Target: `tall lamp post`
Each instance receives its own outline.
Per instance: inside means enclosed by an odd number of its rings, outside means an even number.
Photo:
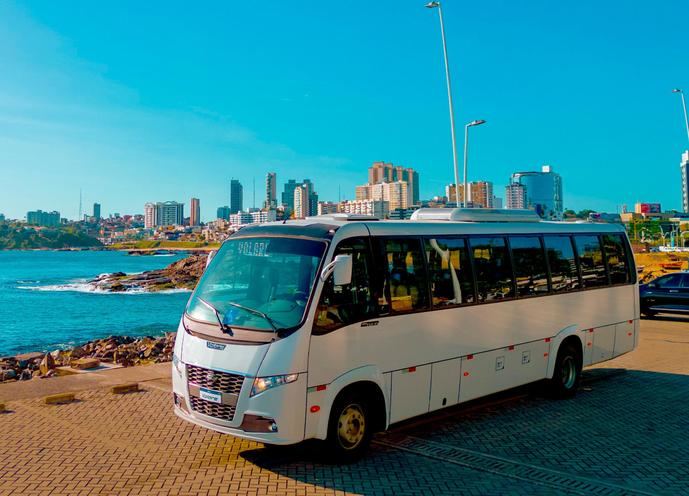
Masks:
[[[477,126],[485,123],[485,120],[474,120],[465,125],[464,157],[463,180],[464,196],[464,200],[463,205],[466,209],[468,201],[468,177],[467,173],[468,157],[468,132],[470,127]]]
[[[687,115],[687,109],[684,94],[682,90],[683,89],[676,88],[671,91],[674,93],[680,93],[683,108],[686,129],[688,140],[689,138],[689,119]]]
[[[456,200],[458,200],[458,165],[454,117],[452,93],[451,88],[451,81],[448,58],[443,18],[441,5],[439,1],[431,1],[424,6],[429,9],[438,8],[444,57],[449,109],[451,132],[454,173],[455,186],[456,192]]]

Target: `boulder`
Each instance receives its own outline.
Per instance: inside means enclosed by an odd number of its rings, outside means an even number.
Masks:
[[[51,370],[56,368],[55,360],[51,354],[46,354],[40,363],[39,367],[39,371],[40,375],[45,375]]]

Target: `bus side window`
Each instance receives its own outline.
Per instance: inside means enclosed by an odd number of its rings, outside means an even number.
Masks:
[[[627,260],[623,237],[618,234],[607,234],[603,236],[603,241],[608,269],[610,276],[611,284],[624,284],[630,282],[630,274],[629,265]]]
[[[354,238],[345,240],[338,245],[334,255],[347,254],[352,256],[352,279],[350,284],[334,287],[332,274],[324,284],[318,306],[315,326],[318,331],[325,332],[358,322],[377,317],[377,299],[374,294],[371,287],[373,273],[371,256],[368,239],[364,238]]]
[[[540,238],[536,236],[514,236],[509,238],[511,251],[514,264],[518,297],[548,294],[549,289],[548,278],[545,256]]]
[[[428,264],[429,276],[433,306],[440,307],[474,303],[474,289],[473,278],[465,239],[459,238],[431,238],[425,240],[426,259]]]
[[[570,236],[544,236],[544,241],[551,274],[552,288],[555,293],[571,291],[579,288],[579,279],[576,261]]]
[[[384,249],[391,303],[391,312],[400,313],[428,309],[428,295],[422,250],[418,239],[402,239],[384,239]]]
[[[480,237],[470,238],[470,242],[476,276],[479,302],[491,301],[501,299],[510,298],[514,296],[513,276],[504,237]]]
[[[583,287],[588,288],[606,286],[608,282],[605,263],[603,257],[600,240],[597,235],[574,235],[575,244],[579,258]]]

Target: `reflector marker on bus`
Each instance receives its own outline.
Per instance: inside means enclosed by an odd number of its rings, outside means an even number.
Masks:
[[[545,338],[545,342],[547,343],[551,342],[551,338]]]
[[[546,357],[549,355],[548,352],[545,352],[543,356]]]
[[[472,354],[468,355],[467,356],[467,360],[472,360],[474,357],[474,355]]]
[[[462,374],[466,377],[469,376],[469,372],[467,371],[466,371]]]
[[[326,390],[327,386],[325,385],[320,385],[316,386],[310,387],[307,389],[307,392],[311,393],[312,392],[322,391]]]
[[[402,371],[405,373],[411,373],[416,371],[416,366],[412,366],[414,367],[410,367]]]
[[[590,347],[591,345],[592,347],[592,343],[590,342],[588,342],[587,345],[588,346]]]
[[[594,331],[594,329],[592,328],[588,330],[589,333],[593,333]]]
[[[514,351],[515,347],[514,345],[510,345],[509,347],[508,345],[508,350],[512,351],[513,349]]]
[[[320,410],[320,406],[316,405],[314,405],[310,407],[310,412],[312,413],[316,413]]]
[[[628,323],[631,324],[633,323],[633,320],[629,320]]]

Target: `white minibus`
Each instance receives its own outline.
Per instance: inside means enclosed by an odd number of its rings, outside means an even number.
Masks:
[[[323,439],[334,459],[347,462],[364,454],[373,433],[400,421],[525,384],[542,380],[553,397],[573,397],[578,385],[582,368],[634,350],[639,337],[639,297],[634,259],[624,228],[618,224],[545,222],[529,211],[473,209],[420,209],[408,221],[379,221],[374,218],[342,214],[248,226],[237,231],[219,248],[190,298],[179,326],[173,359],[173,390],[176,415],[203,427],[268,444],[292,444],[307,439]]]

